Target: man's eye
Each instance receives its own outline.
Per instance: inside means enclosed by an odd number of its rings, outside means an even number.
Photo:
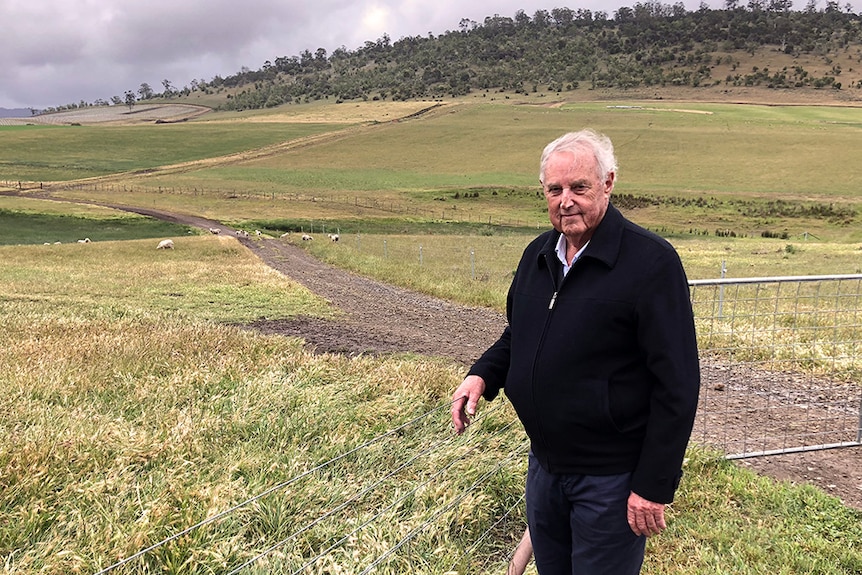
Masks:
[[[548,194],[553,195],[558,195],[563,192],[561,187],[549,187],[548,190]]]

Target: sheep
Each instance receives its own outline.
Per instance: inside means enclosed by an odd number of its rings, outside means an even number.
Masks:
[[[83,243],[81,244],[91,243],[91,241],[89,238],[85,238],[83,239],[77,240],[77,243]]]
[[[174,244],[172,240],[170,239],[166,239],[161,241],[160,241],[156,249],[174,249]]]
[[[218,228],[209,228],[210,233],[215,234],[220,234],[220,231],[222,231]]]
[[[303,240],[301,241],[309,241],[313,240],[313,237],[307,234],[303,234],[301,239]]]
[[[255,230],[255,234],[258,236],[261,236],[262,234],[263,233],[259,230]]]
[[[289,236],[290,234],[290,232],[286,232],[282,234],[281,233],[280,238],[284,238]]]
[[[339,240],[339,234],[328,234],[328,238],[329,237],[331,241],[336,242],[340,241]]]

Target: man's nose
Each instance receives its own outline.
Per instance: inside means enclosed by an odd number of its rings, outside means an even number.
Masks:
[[[569,188],[564,188],[560,196],[560,206],[563,208],[567,208],[572,206],[576,203],[574,199],[575,195]]]

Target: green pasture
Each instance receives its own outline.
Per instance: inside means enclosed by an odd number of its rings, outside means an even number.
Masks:
[[[321,219],[399,217],[446,221],[503,223],[532,226],[544,219],[544,204],[538,192],[538,160],[544,144],[565,131],[588,126],[608,134],[615,142],[620,164],[616,198],[633,198],[627,214],[640,224],[664,234],[714,235],[719,230],[750,237],[771,234],[849,242],[862,241],[862,226],[858,225],[862,165],[855,157],[862,132],[859,109],[844,107],[779,106],[654,102],[569,103],[559,107],[505,103],[453,103],[424,116],[403,121],[373,123],[329,139],[230,164],[205,166],[179,173],[124,178],[116,184],[134,190],[153,204],[176,207],[188,202],[218,218],[253,217],[257,211],[271,217],[317,217]],[[66,196],[109,201],[118,188],[83,188],[60,191]],[[230,129],[255,133],[274,122],[239,122]],[[290,107],[298,115],[304,104]],[[175,127],[177,135],[188,126]]]
[[[549,108],[535,105],[473,104],[452,107],[450,112],[400,123],[382,125],[345,139],[258,160],[222,171],[209,172],[208,176],[256,180],[267,172],[290,171],[282,185],[288,190],[296,184],[322,192],[330,190],[334,193],[371,187],[376,179],[380,190],[421,190],[436,186],[459,188],[474,186],[537,186],[539,154],[546,143],[566,131],[590,127],[607,134],[614,140],[620,162],[619,191],[632,193],[715,194],[732,197],[809,198],[855,201],[860,195],[857,183],[862,177],[862,166],[853,159],[862,130],[858,109],[756,106],[704,104],[679,104],[657,104],[646,109],[624,108],[592,103]],[[315,187],[314,178],[330,168],[337,169]]]
[[[92,241],[110,241],[155,238],[182,237],[201,233],[197,229],[107,208],[82,204],[0,196],[0,245],[17,245],[53,243],[73,243],[86,238]]]
[[[316,134],[334,129],[333,125],[313,124],[258,123],[250,126],[239,123],[190,122],[186,123],[125,126],[47,126],[43,125],[0,127],[0,181],[48,182],[73,180],[153,168],[160,166],[227,155]]]

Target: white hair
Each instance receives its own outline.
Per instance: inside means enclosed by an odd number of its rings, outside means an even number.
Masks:
[[[609,138],[590,129],[585,129],[577,132],[571,132],[567,133],[548,144],[544,149],[541,158],[539,180],[544,186],[544,173],[548,159],[552,154],[560,152],[570,152],[575,153],[586,150],[594,155],[599,172],[597,176],[603,181],[612,171],[616,176],[618,168],[613,146]]]

